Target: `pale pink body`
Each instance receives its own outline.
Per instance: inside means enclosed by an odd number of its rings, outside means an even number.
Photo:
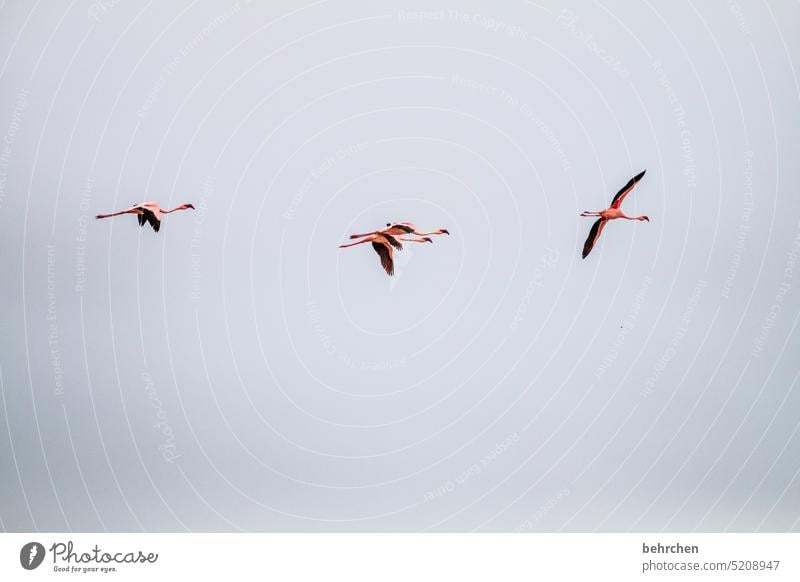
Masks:
[[[620,218],[631,220],[650,220],[645,216],[640,216],[632,217],[625,215],[619,208],[609,208],[596,212],[585,211],[580,216],[598,216],[607,220],[619,219]]]

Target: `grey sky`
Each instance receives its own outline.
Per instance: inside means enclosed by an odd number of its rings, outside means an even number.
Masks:
[[[215,531],[783,531],[800,529],[800,457],[798,367],[800,215],[798,188],[800,9],[796,3],[502,2],[375,3],[359,2],[98,2],[6,2],[0,5],[0,226],[3,313],[0,355],[0,523],[4,530]],[[396,277],[386,277],[369,245],[340,251],[348,235],[401,219],[454,233],[398,253]],[[624,206],[629,214],[648,214],[652,222],[612,222],[586,261],[579,254],[592,222],[578,213],[603,208],[632,174],[648,171]],[[143,200],[198,208],[165,217],[160,234],[139,227],[131,216],[96,222],[92,216]]]

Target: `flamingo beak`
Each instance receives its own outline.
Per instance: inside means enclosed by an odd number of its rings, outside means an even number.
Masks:
[[[426,238],[422,239],[429,243],[432,243],[433,242],[431,238],[427,237],[424,237]]]
[[[644,217],[643,216],[644,220],[649,222],[649,217],[645,216]]]
[[[442,233],[449,235],[450,235],[449,231],[446,229],[440,229]]]
[[[195,207],[191,204],[186,204],[186,208],[191,209],[193,209],[194,211]]]

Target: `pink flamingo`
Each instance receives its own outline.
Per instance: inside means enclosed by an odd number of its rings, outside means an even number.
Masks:
[[[382,266],[388,275],[392,276],[394,272],[393,249],[402,250],[402,245],[399,241],[424,243],[425,242],[432,243],[433,242],[429,237],[424,237],[420,239],[402,238],[391,235],[378,232],[365,235],[365,239],[354,243],[342,245],[338,248],[346,248],[366,243],[371,242],[373,248],[380,258]]]
[[[445,234],[450,235],[449,231],[445,229],[440,229],[430,232],[418,232],[416,226],[409,222],[401,222],[399,223],[387,223],[385,229],[362,234],[355,234],[350,236],[351,239],[360,238],[376,234],[386,234],[394,236],[397,236],[405,234],[412,234],[418,236],[438,235]]]
[[[136,214],[140,226],[143,226],[146,222],[150,224],[154,231],[158,232],[160,228],[161,218],[161,214],[168,214],[176,211],[188,209],[194,209],[193,205],[188,203],[182,204],[170,210],[163,209],[155,202],[144,202],[136,204],[130,208],[125,210],[109,214],[100,214],[96,215],[96,219],[106,218],[126,214]]]
[[[641,216],[631,217],[624,214],[620,208],[623,201],[645,174],[646,170],[635,176],[615,195],[609,208],[597,212],[585,211],[580,214],[580,216],[596,216],[600,217],[592,226],[590,232],[583,249],[582,258],[586,258],[599,238],[608,221],[611,220],[621,218],[629,220],[649,221],[648,217],[643,215]]]

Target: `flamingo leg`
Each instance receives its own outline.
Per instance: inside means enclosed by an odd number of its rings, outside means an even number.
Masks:
[[[371,239],[366,239],[353,243],[344,245],[340,245],[339,248],[346,248],[369,242],[371,242]]]
[[[129,213],[133,213],[138,214],[137,210],[129,209],[129,210],[121,211],[109,214],[100,214],[96,215],[97,220],[98,219],[112,217],[121,215]]]
[[[361,237],[371,236],[376,234],[380,231],[373,231],[373,232],[362,234],[356,234],[350,235],[349,239],[363,238]]]

